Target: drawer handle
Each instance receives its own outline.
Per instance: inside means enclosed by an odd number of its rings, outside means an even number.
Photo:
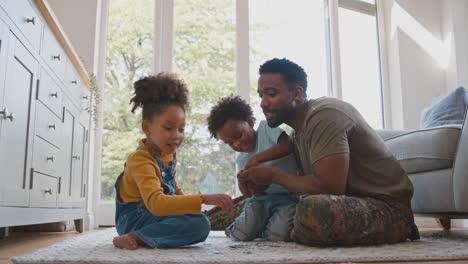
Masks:
[[[71,157],[76,160],[80,160],[82,158],[78,155],[75,155]]]
[[[56,93],[50,93],[50,96],[53,97],[58,98],[58,92],[54,92]]]
[[[86,100],[88,100],[89,96],[83,96],[82,98]]]
[[[1,112],[0,110],[0,115],[3,115],[3,119],[5,120],[10,119],[11,122],[14,122],[12,121],[16,118],[14,118],[14,114],[12,113],[8,114],[8,112],[7,108],[4,108]]]
[[[45,190],[44,191],[45,194],[49,193],[47,194],[52,195],[52,191],[50,187],[49,189]]]
[[[71,80],[71,83],[77,85],[77,80],[73,80],[72,82]]]
[[[28,23],[33,23],[31,24],[35,25],[35,17],[31,17],[33,18],[27,18],[25,21]]]
[[[52,156],[48,156],[47,159],[48,160],[52,161],[53,163],[55,158],[52,154]]]
[[[53,59],[56,59],[60,61],[61,59],[60,54],[56,56],[52,56]]]
[[[55,124],[51,124],[47,127],[49,127],[49,129],[53,129],[56,130],[56,125]]]

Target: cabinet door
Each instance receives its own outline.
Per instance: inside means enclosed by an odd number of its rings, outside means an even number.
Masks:
[[[74,137],[75,115],[74,111],[68,108],[65,108],[64,115],[63,133],[62,138],[63,139],[62,144],[61,152],[64,158],[63,160],[62,173],[60,173],[59,181],[59,185],[58,206],[67,208],[68,207],[72,207],[72,181],[73,171],[72,162]],[[70,105],[70,102],[66,101],[65,105]]]
[[[36,76],[37,70],[37,62],[14,35],[10,34],[10,44],[8,48],[7,65],[5,81],[5,87],[1,109],[8,113],[4,115],[1,127],[0,146],[0,169],[1,185],[3,197],[3,205],[8,206],[28,206],[29,202],[30,165],[32,152],[28,143],[32,141],[32,131],[33,123],[30,118],[34,112],[34,104],[30,103],[35,96],[35,88],[37,84]]]
[[[72,191],[73,207],[80,207],[84,206],[84,200],[82,194],[83,184],[85,184],[83,174],[84,149],[85,128],[80,122],[76,122],[74,133],[73,151],[72,162],[72,168],[73,172],[72,177]]]

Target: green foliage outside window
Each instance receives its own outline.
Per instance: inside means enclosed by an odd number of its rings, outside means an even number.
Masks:
[[[186,82],[190,90],[190,108],[187,114],[186,139],[177,154],[177,181],[186,193],[226,193],[234,196],[236,190],[235,153],[226,145],[210,139],[206,124],[206,117],[210,108],[220,97],[235,93],[235,1],[227,0],[175,0],[173,70]],[[106,80],[104,90],[104,122],[102,159],[101,198],[105,200],[111,200],[115,197],[113,186],[117,175],[122,171],[124,163],[129,153],[135,150],[138,140],[143,137],[140,126],[141,114],[131,114],[129,103],[132,93],[133,83],[143,76],[151,74],[152,65],[153,21],[154,9],[153,0],[130,1],[126,0],[113,0],[110,7]]]

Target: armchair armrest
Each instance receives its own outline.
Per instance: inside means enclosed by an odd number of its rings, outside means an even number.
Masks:
[[[453,183],[454,199],[455,207],[458,212],[468,212],[468,116],[465,111],[465,117],[464,122],[458,142],[458,146],[456,152],[453,168]]]

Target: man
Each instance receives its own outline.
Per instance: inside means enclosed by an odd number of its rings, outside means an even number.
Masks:
[[[414,240],[420,237],[414,221],[410,203],[413,193],[413,187],[407,175],[380,138],[353,106],[337,99],[325,97],[308,101],[306,97],[307,75],[300,66],[286,59],[272,59],[259,67],[258,93],[261,98],[261,106],[270,127],[276,127],[284,123],[293,128],[292,141],[301,176],[291,174],[276,167],[261,165],[246,170],[244,175],[260,186],[276,183],[282,185],[290,191],[302,195],[297,207],[291,239],[299,243],[316,246],[358,246],[376,244],[401,242],[409,239]]]

